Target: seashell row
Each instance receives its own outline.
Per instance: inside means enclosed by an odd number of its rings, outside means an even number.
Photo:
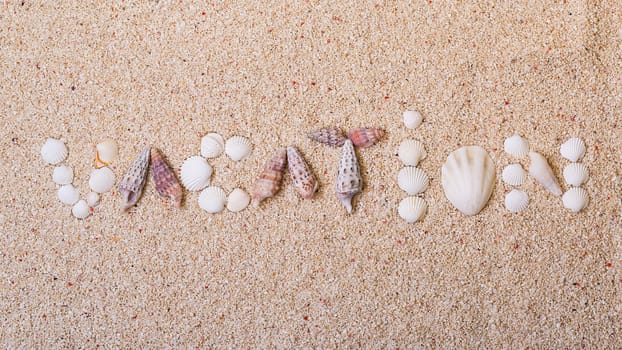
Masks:
[[[348,138],[353,142],[354,146],[365,148],[373,145],[379,141],[384,135],[384,131],[380,129],[363,127],[361,128],[354,129],[347,134]]]
[[[398,212],[399,216],[408,222],[413,223],[419,221],[427,211],[427,203],[423,199],[419,197],[414,197],[412,196],[404,198],[399,204],[398,207]]]
[[[318,190],[319,184],[313,173],[296,148],[290,145],[287,149],[287,161],[293,185],[296,190],[303,199],[311,199]]]
[[[515,157],[521,158],[527,156],[529,152],[529,145],[527,141],[519,135],[515,134],[504,141],[504,148],[505,152]]]
[[[161,154],[156,148],[152,148],[150,153],[151,163],[151,170],[156,189],[159,195],[167,201],[171,201],[176,207],[180,209],[183,197],[183,191],[175,174]]]
[[[420,141],[408,139],[403,141],[398,148],[398,157],[405,165],[410,166],[417,166],[420,161],[426,158],[427,154],[423,145]]]
[[[589,173],[587,168],[584,164],[580,163],[570,163],[564,167],[563,172],[563,176],[566,183],[570,185],[578,187],[582,185],[588,178]]]
[[[555,177],[551,168],[546,159],[540,154],[536,152],[529,152],[529,156],[531,161],[529,169],[529,174],[554,195],[557,196],[561,195],[562,193],[561,189]]]
[[[560,152],[563,157],[572,162],[576,162],[583,157],[586,151],[586,147],[584,142],[581,138],[573,137],[563,143],[560,147]]]
[[[113,139],[107,139],[96,145],[96,155],[94,163],[94,167],[97,169],[110,165],[118,156],[118,145]]]
[[[236,161],[240,161],[246,158],[250,154],[252,147],[250,142],[247,138],[240,136],[234,136],[227,140],[225,144],[224,151],[232,160]]]
[[[410,129],[414,129],[418,127],[422,122],[423,121],[423,117],[419,112],[415,111],[405,111],[403,114],[403,122],[406,128]]]
[[[225,142],[223,137],[217,133],[209,133],[201,139],[200,151],[201,155],[206,158],[213,158],[217,157],[225,151]]]
[[[510,164],[505,167],[502,172],[502,177],[503,181],[509,185],[514,186],[519,186],[523,184],[526,179],[527,175],[526,171],[525,171],[521,165],[517,163],[518,164]]]
[[[572,187],[567,191],[563,194],[562,199],[563,206],[568,209],[576,213],[580,211],[586,207],[589,201],[589,197],[588,192],[584,189],[580,187]]]
[[[147,179],[147,174],[149,166],[150,160],[151,149],[148,147],[141,152],[128,169],[118,186],[118,189],[122,199],[122,208],[124,211],[135,205],[141,196]]]
[[[344,143],[342,149],[342,154],[338,166],[338,171],[336,183],[336,193],[338,198],[344,205],[348,213],[352,213],[352,198],[362,190],[362,182],[359,165],[352,141],[348,139]]]
[[[333,127],[331,128],[323,128],[309,132],[306,136],[310,139],[333,147],[342,147],[346,139],[341,130],[337,127]]]
[[[428,187],[429,183],[429,179],[426,173],[420,168],[415,167],[411,166],[408,166],[403,168],[399,171],[397,180],[399,188],[403,190],[412,196],[424,192]]]
[[[514,189],[506,194],[504,203],[507,210],[511,212],[516,213],[520,212],[526,209],[528,205],[528,196],[526,192],[518,189]]]
[[[266,164],[263,170],[253,185],[251,193],[252,195],[252,202],[254,207],[258,207],[261,201],[267,198],[274,196],[279,190],[282,178],[282,174],[287,164],[287,153],[285,148],[280,148]]]
[[[184,161],[181,167],[180,176],[181,181],[184,187],[190,191],[197,191],[201,190],[209,185],[212,172],[212,168],[208,163],[206,159],[200,156],[192,156]]]

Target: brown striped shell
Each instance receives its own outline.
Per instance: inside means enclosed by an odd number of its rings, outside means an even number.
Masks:
[[[293,185],[298,193],[305,199],[311,199],[317,191],[319,184],[313,173],[296,148],[291,146],[287,148],[287,159],[290,175]]]
[[[348,134],[348,138],[352,141],[355,146],[360,147],[367,147],[371,146],[380,140],[384,135],[384,131],[380,129],[361,127],[363,128],[352,129]]]
[[[282,179],[282,175],[287,163],[287,154],[285,148],[279,148],[273,156],[265,165],[264,169],[255,182],[251,191],[253,206],[257,208],[262,200],[274,196],[279,190]]]
[[[151,169],[157,192],[168,201],[169,199],[177,208],[181,207],[181,203],[183,198],[183,190],[175,174],[161,154],[156,148],[151,148]]]
[[[335,147],[341,147],[344,143],[346,139],[341,130],[337,127],[333,127],[331,128],[324,128],[315,130],[308,133],[307,136],[314,141],[329,145]]]

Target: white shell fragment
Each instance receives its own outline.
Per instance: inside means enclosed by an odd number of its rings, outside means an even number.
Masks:
[[[67,184],[60,187],[57,193],[59,199],[61,203],[68,205],[72,205],[76,203],[79,199],[80,195],[78,190],[72,185],[71,184]]]
[[[89,216],[90,214],[90,209],[86,201],[84,200],[79,200],[72,208],[72,212],[73,216],[79,219],[83,219]]]
[[[99,203],[100,198],[98,193],[94,192],[89,192],[86,196],[86,201],[89,207],[94,207],[98,205]]]
[[[56,184],[61,185],[71,184],[73,180],[73,176],[74,176],[72,168],[68,166],[64,165],[61,165],[54,168],[52,178]]]
[[[400,202],[398,208],[398,215],[409,223],[413,223],[421,219],[427,210],[427,203],[422,198],[416,197],[407,197]]]
[[[419,112],[415,111],[405,111],[403,114],[403,121],[406,128],[410,129],[414,129],[418,127],[422,122],[423,121],[423,117]]]
[[[586,149],[585,143],[581,138],[573,137],[568,140],[561,145],[560,150],[561,155],[572,162],[576,162],[584,156]]]
[[[66,159],[67,153],[67,148],[63,142],[59,140],[51,138],[48,138],[45,143],[41,148],[40,153],[43,159],[46,163],[54,165],[59,163]]]
[[[580,163],[571,163],[566,165],[563,171],[563,176],[566,183],[573,186],[579,186],[583,184],[587,179],[589,174],[587,168],[584,164]]]
[[[229,211],[234,212],[239,212],[245,209],[249,205],[250,201],[250,196],[243,190],[239,188],[236,188],[229,194],[226,207]]]
[[[563,194],[557,180],[553,174],[553,172],[547,161],[543,156],[536,152],[529,152],[529,156],[531,160],[529,170],[529,174],[541,184],[549,191],[556,196]]]
[[[224,138],[220,135],[216,133],[210,133],[206,135],[201,139],[201,155],[206,158],[213,158],[217,157],[224,152],[225,146]]]
[[[184,161],[181,167],[180,175],[181,181],[185,188],[191,191],[197,191],[202,189],[209,185],[212,172],[212,168],[204,158],[199,156],[192,156]]]
[[[504,148],[505,152],[515,157],[521,158],[527,156],[529,152],[529,145],[527,141],[519,135],[515,134],[504,141]]]
[[[241,136],[235,136],[229,139],[228,139],[225,145],[225,152],[231,159],[235,161],[239,161],[245,158],[250,154],[251,150],[251,145],[250,141],[246,138]]]
[[[489,200],[495,180],[495,166],[493,161],[488,154],[482,147],[476,146],[465,146],[451,152],[441,169],[441,179],[444,192],[449,201],[460,211],[466,215],[474,215],[480,212]]]
[[[95,167],[99,168],[110,165],[118,156],[118,145],[113,139],[107,139],[96,145],[96,152]]]
[[[200,194],[198,199],[199,205],[201,208],[209,213],[217,213],[222,211],[225,207],[227,196],[223,189],[219,187],[212,186],[204,189]]]
[[[573,187],[564,193],[562,197],[562,202],[564,207],[574,212],[578,212],[582,210],[588,204],[589,200],[589,196],[586,190],[582,188],[578,187]]]
[[[504,203],[507,210],[511,212],[516,213],[520,212],[526,209],[528,205],[528,196],[526,192],[518,189],[514,189],[506,194]]]
[[[411,166],[417,166],[420,160],[426,158],[427,154],[425,150],[424,146],[420,141],[414,140],[404,140],[400,145],[398,149],[398,156],[401,161],[406,165]]]
[[[92,170],[90,175],[89,182],[89,186],[92,191],[99,193],[104,193],[110,191],[114,185],[115,179],[114,174],[110,168],[106,167],[101,168]]]
[[[426,173],[422,169],[414,167],[409,166],[403,168],[399,171],[398,176],[397,182],[399,187],[410,195],[415,195],[424,192],[428,187],[429,183],[429,179]]]
[[[503,181],[509,185],[514,186],[519,186],[523,184],[526,179],[527,175],[526,171],[523,168],[520,164],[510,164],[503,169],[502,176]]]

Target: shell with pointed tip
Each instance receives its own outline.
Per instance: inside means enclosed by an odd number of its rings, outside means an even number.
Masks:
[[[319,184],[313,173],[306,162],[295,147],[289,146],[287,149],[287,161],[291,179],[294,187],[299,194],[304,199],[311,199],[318,190]]]
[[[529,152],[529,145],[527,141],[519,135],[515,134],[504,141],[504,148],[505,152],[513,156],[521,158],[527,156]]]
[[[71,184],[73,180],[73,171],[71,167],[65,165],[61,165],[56,167],[55,166],[52,177],[54,182],[59,185],[62,185]]]
[[[572,162],[576,162],[584,156],[586,149],[585,143],[581,138],[573,137],[568,140],[561,145],[560,150],[561,155]]]
[[[490,198],[495,180],[495,166],[493,161],[488,154],[482,147],[476,146],[465,146],[451,152],[441,169],[441,175],[442,185],[445,195],[452,204],[461,212],[466,215],[475,215],[482,210]]]
[[[104,193],[109,191],[113,188],[115,181],[115,176],[113,172],[109,167],[103,167],[98,169],[92,169],[89,180],[89,186],[92,191],[99,193]]]
[[[352,198],[362,190],[362,182],[359,165],[352,141],[350,140],[346,140],[342,148],[342,154],[338,166],[338,171],[336,185],[336,191],[338,199],[342,202],[349,214],[352,212]]]
[[[423,117],[419,112],[415,111],[405,111],[403,114],[403,122],[406,128],[410,129],[414,129],[418,127],[422,122],[423,121]]]
[[[224,210],[227,198],[226,194],[222,188],[214,186],[212,186],[204,189],[200,194],[198,199],[199,205],[202,209],[212,214],[220,212]]]
[[[208,163],[206,159],[200,156],[192,156],[185,160],[181,167],[180,176],[181,181],[184,187],[190,191],[197,191],[203,189],[209,185],[212,172],[212,168]]]
[[[124,211],[135,205],[141,197],[147,179],[147,175],[150,159],[150,148],[146,147],[139,155],[128,169],[122,179],[118,186],[119,193],[121,194],[122,200],[122,208]]]
[[[180,208],[183,198],[183,190],[175,174],[161,154],[156,148],[151,148],[151,171],[157,192],[162,197],[167,201],[172,201],[175,207]]]
[[[506,194],[504,203],[507,210],[511,212],[516,213],[520,212],[526,209],[528,205],[528,196],[526,192],[521,190],[514,189]]]
[[[98,205],[99,203],[100,197],[99,199],[99,194],[95,192],[89,192],[86,196],[86,201],[89,207],[94,207]]]
[[[564,193],[562,197],[562,202],[564,207],[574,212],[578,212],[582,210],[587,205],[589,201],[589,197],[588,193],[585,189],[578,187],[573,187]]]
[[[346,139],[341,130],[337,127],[333,127],[331,128],[324,128],[312,131],[307,134],[308,138],[309,138],[315,141],[335,147],[342,147]]]
[[[245,158],[250,154],[252,146],[250,142],[247,138],[240,136],[234,136],[226,141],[225,148],[225,152],[232,160],[237,161],[243,160]]]
[[[96,156],[94,164],[95,168],[99,168],[110,165],[118,156],[118,145],[113,139],[107,139],[96,145]]]
[[[247,207],[250,202],[250,196],[243,190],[239,188],[235,188],[229,195],[227,199],[227,203],[226,207],[229,211],[234,212],[239,212],[243,210]]]
[[[41,148],[40,152],[41,156],[46,163],[50,164],[55,165],[61,162],[66,158],[67,154],[67,148],[63,142],[59,140],[51,138],[48,138],[45,143]]]
[[[421,219],[427,210],[427,204],[424,199],[417,197],[407,197],[400,202],[398,206],[398,215],[405,220],[410,223],[416,222]]]
[[[225,151],[225,145],[224,138],[220,135],[216,133],[209,133],[201,139],[201,145],[200,149],[201,151],[201,155],[206,158],[213,158],[217,157]]]
[[[553,174],[553,172],[550,166],[547,161],[543,156],[536,152],[529,152],[529,156],[531,160],[529,170],[529,174],[548,190],[550,192],[556,196],[563,194],[557,180]]]
[[[563,171],[563,176],[567,184],[574,186],[579,186],[583,184],[587,179],[589,174],[587,168],[584,164],[580,163],[571,163],[566,165]]]
[[[403,141],[400,145],[398,149],[398,157],[405,165],[410,166],[417,166],[420,160],[426,158],[427,154],[423,145],[420,141],[407,139]]]
[[[80,200],[74,204],[72,208],[72,212],[73,216],[79,219],[83,219],[89,216],[90,214],[90,209],[86,201],[84,200]]]
[[[262,172],[253,185],[252,192],[251,190],[252,196],[253,206],[258,207],[260,202],[267,198],[274,196],[279,190],[282,178],[282,175],[287,163],[287,156],[285,148],[280,148],[266,164]]]
[[[360,147],[367,147],[371,146],[379,141],[384,135],[384,131],[380,129],[363,127],[349,131],[347,137],[352,141],[355,146]]]
[[[60,202],[67,205],[72,205],[76,203],[79,199],[80,194],[78,190],[72,185],[70,184],[69,184],[61,186],[58,190],[57,195]]]
[[[416,167],[408,166],[403,168],[399,171],[397,180],[399,188],[403,190],[412,196],[424,192],[428,187],[429,183],[429,179],[426,173],[421,169]]]
[[[527,175],[526,171],[525,171],[521,165],[522,164],[509,164],[503,169],[502,176],[503,181],[509,185],[514,186],[519,186],[523,184],[526,179]]]

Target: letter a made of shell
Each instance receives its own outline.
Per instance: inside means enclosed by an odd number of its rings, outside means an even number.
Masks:
[[[293,185],[302,198],[307,199],[311,199],[317,191],[319,184],[309,167],[296,148],[291,146],[287,148],[287,159],[289,170]]]
[[[252,189],[252,199],[254,207],[258,207],[261,201],[267,198],[274,196],[279,190],[282,179],[282,175],[287,163],[287,154],[285,148],[280,148],[266,164],[262,172],[259,177],[255,182]]]
[[[160,196],[172,201],[177,208],[181,207],[181,204],[183,196],[183,191],[173,170],[169,166],[158,150],[155,148],[151,148],[151,169],[156,188]]]
[[[349,214],[352,212],[352,205],[351,201],[354,196],[362,190],[362,181],[358,162],[353,145],[352,140],[346,140],[342,149],[342,154],[339,162],[336,189],[337,196],[346,208]]]
[[[355,146],[360,147],[367,147],[371,146],[380,140],[384,135],[384,131],[380,129],[372,128],[366,128],[364,127],[351,130],[348,134],[348,138],[352,141]]]
[[[122,197],[122,207],[124,211],[135,205],[140,198],[146,181],[150,158],[150,148],[146,147],[139,155],[128,169],[118,186],[118,189]]]
[[[315,130],[308,133],[307,136],[314,141],[329,145],[335,147],[342,147],[346,139],[341,130],[337,127],[333,127],[331,128],[324,128]]]

